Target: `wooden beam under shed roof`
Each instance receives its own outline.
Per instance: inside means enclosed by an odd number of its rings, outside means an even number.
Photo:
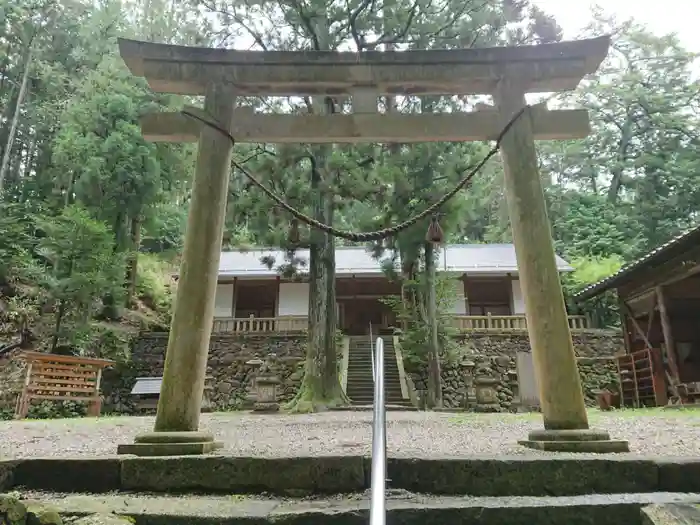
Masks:
[[[494,140],[502,128],[502,121],[496,111],[482,111],[471,113],[431,114],[367,114],[303,115],[253,114],[244,108],[234,115],[232,134],[238,143],[384,143],[459,142]],[[550,111],[542,109],[533,111],[533,126],[536,139],[543,140],[583,138],[591,132],[587,110],[572,110]],[[141,118],[142,131],[146,139],[157,142],[193,142],[198,140],[202,123],[180,113],[153,113]],[[202,112],[192,109],[194,114]]]
[[[492,93],[499,79],[505,76],[515,77],[528,92],[554,92],[574,89],[585,75],[595,72],[608,52],[610,38],[606,36],[592,39],[531,46],[449,50],[383,51],[357,53],[308,51],[302,52],[264,52],[167,45],[124,39],[119,39],[120,54],[132,73],[145,78],[154,91],[187,95],[203,95],[207,85],[214,83],[230,84],[237,93],[251,95],[287,95],[350,94],[358,88],[373,88],[381,95],[395,94],[436,95],[482,93]]]

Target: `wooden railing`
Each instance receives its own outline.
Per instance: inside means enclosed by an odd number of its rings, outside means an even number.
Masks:
[[[499,332],[522,331],[527,330],[527,324],[525,315],[510,315],[506,316],[494,315],[477,316],[465,315],[455,315],[453,318],[453,325],[460,331],[490,331]],[[585,316],[571,315],[568,317],[569,325],[571,330],[581,330],[589,328],[588,320]]]
[[[247,318],[218,318],[213,321],[213,333],[276,333],[301,332],[308,329],[308,316],[283,316],[282,317],[268,318],[251,317]],[[510,315],[506,316],[488,315],[482,316],[460,315],[453,315],[453,325],[459,332],[480,331],[505,332],[525,331],[527,326],[525,315]],[[581,330],[589,328],[588,319],[584,316],[568,316],[571,330]]]
[[[214,320],[212,332],[217,333],[271,333],[300,332],[308,329],[308,316],[286,316],[271,318],[251,317],[247,318],[218,318]]]

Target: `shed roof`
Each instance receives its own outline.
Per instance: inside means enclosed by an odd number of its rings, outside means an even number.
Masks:
[[[438,266],[439,270],[456,273],[500,274],[507,273],[518,274],[514,245],[510,244],[465,244],[463,245],[448,245],[442,251]],[[219,277],[266,276],[277,276],[275,267],[270,269],[261,262],[261,257],[273,257],[277,266],[284,263],[284,251],[267,247],[246,251],[234,251],[222,252],[219,267]],[[388,259],[388,255],[377,261],[364,247],[338,247],[336,251],[336,275],[371,274],[382,274],[381,260]],[[556,259],[558,271],[570,271],[574,269],[558,255]],[[308,262],[309,251],[305,249],[296,251],[296,257]]]
[[[637,260],[622,267],[619,271],[608,277],[583,289],[574,296],[575,300],[580,301],[587,300],[613,288],[616,288],[633,280],[639,276],[641,272],[682,254],[692,248],[697,247],[700,243],[700,225],[699,225],[673,238],[656,248]]]
[[[131,395],[151,395],[160,394],[161,387],[163,379],[162,377],[138,377],[131,391]]]

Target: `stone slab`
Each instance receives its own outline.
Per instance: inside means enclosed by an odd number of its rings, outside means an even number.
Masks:
[[[659,471],[659,490],[668,491],[672,491],[677,490],[681,492],[700,492],[700,458],[669,458],[657,460]]]
[[[154,443],[143,443],[119,444],[117,450],[118,455],[132,455],[148,457],[159,456],[171,456],[198,455],[209,454],[219,449],[223,448],[223,443],[210,441],[205,442],[182,442],[170,443],[166,442]]]
[[[622,440],[556,440],[546,441],[520,440],[519,444],[528,448],[549,452],[597,453],[622,453],[629,452],[629,442]]]
[[[642,508],[643,525],[700,525],[700,505],[689,503],[670,503],[668,504],[660,504],[652,505]]]
[[[149,432],[137,435],[134,440],[135,443],[140,443],[157,444],[162,443],[166,444],[185,443],[208,443],[215,442],[212,433],[197,431],[162,431],[160,432]]]
[[[13,475],[13,486],[29,487],[33,489],[63,491],[87,491],[98,493],[119,490],[121,483],[120,479],[121,463],[118,458],[69,459],[65,458],[38,458],[34,459],[16,460]]]
[[[516,365],[518,381],[518,387],[520,400],[519,405],[529,409],[540,409],[540,402],[539,391],[534,370],[534,365],[531,352],[516,352]]]
[[[242,496],[187,496],[171,497],[157,496],[109,495],[99,496],[46,494],[42,497],[52,500],[54,506],[65,516],[82,516],[89,513],[118,514],[134,517],[138,525],[190,525],[195,523],[205,525],[244,523],[298,525],[312,523],[316,525],[367,525],[369,502],[366,494],[353,494],[340,498],[296,500],[279,500],[272,498],[249,498]],[[393,525],[423,525],[427,522],[484,525],[542,525],[565,523],[569,525],[642,525],[641,506],[651,504],[700,502],[700,494],[655,493],[651,494],[600,495],[567,497],[518,497],[496,498],[434,497],[407,493],[389,493],[387,499],[387,522]]]
[[[452,459],[444,461],[428,459],[388,459],[387,472],[390,487],[434,494],[468,494],[478,496],[506,496],[510,495],[537,496],[563,496],[596,493],[648,492],[658,490],[658,469],[653,461],[643,460],[536,458],[507,458],[489,459]],[[368,459],[366,471],[370,471]]]
[[[560,430],[547,430],[541,429],[531,431],[528,437],[530,441],[610,441],[609,432],[592,429]]]
[[[270,458],[211,456],[150,457],[112,457],[85,459],[47,458],[0,461],[0,472],[4,472],[6,482],[2,489],[7,491],[20,486],[33,490],[52,490],[64,492],[102,492],[139,490],[152,492],[255,493],[274,493],[288,495],[355,492],[369,489],[370,459],[362,456]],[[595,493],[656,492],[700,492],[700,458],[663,460],[622,457],[505,457],[438,458],[389,458],[387,463],[389,488],[441,495],[465,494],[475,496],[566,496]]]
[[[122,464],[122,489],[127,490],[143,490],[156,492],[197,490],[215,492],[254,493],[259,492],[282,493],[296,492],[315,493],[336,493],[357,491],[365,488],[364,458],[356,456],[322,457],[316,458],[262,458],[207,456],[203,457],[154,458],[125,459]]]

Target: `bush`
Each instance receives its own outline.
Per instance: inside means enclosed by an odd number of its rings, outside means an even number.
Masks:
[[[140,299],[150,307],[155,310],[165,312],[170,310],[172,299],[172,295],[174,284],[173,280],[174,266],[170,263],[153,254],[140,253],[138,261],[137,282],[137,294]]]
[[[622,266],[622,259],[616,255],[608,258],[596,257],[575,259],[570,263],[574,268],[573,272],[563,277],[562,281],[565,295],[570,311],[588,315],[594,322],[596,326],[603,328],[619,326],[619,314],[617,301],[615,293],[610,291],[601,294],[583,303],[575,303],[571,297],[585,288],[616,273]]]
[[[85,403],[70,401],[53,401],[47,400],[40,403],[31,405],[28,414],[28,419],[55,419],[85,417],[87,413],[87,407]]]

